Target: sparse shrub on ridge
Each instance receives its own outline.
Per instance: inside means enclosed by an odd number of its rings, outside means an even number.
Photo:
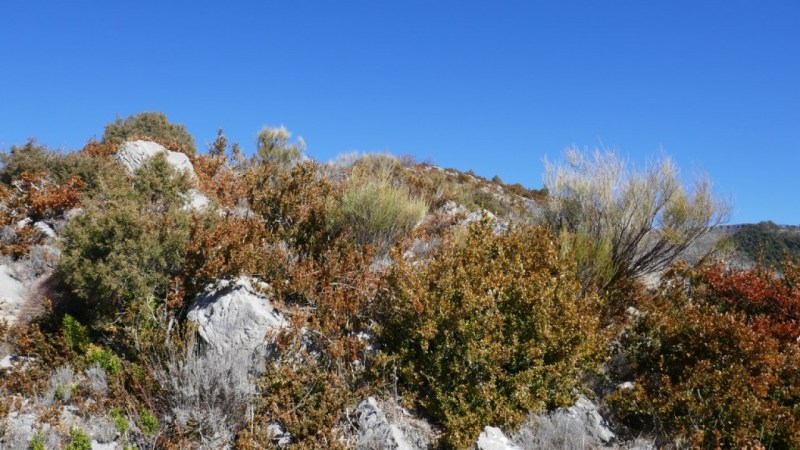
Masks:
[[[567,152],[564,162],[555,165],[548,163],[546,169],[546,188],[549,194],[543,213],[543,222],[556,233],[569,232],[569,244],[578,259],[581,276],[585,283],[594,283],[603,289],[622,279],[653,273],[665,268],[685,249],[714,226],[727,219],[728,207],[712,195],[710,182],[705,179],[698,179],[690,193],[680,182],[675,165],[667,157],[639,172],[632,171],[615,154],[595,152],[592,156],[574,149]]]
[[[293,143],[288,142],[292,135],[283,125],[277,128],[265,127],[260,130],[257,139],[257,148],[256,153],[263,162],[284,167],[289,167],[302,159],[302,153],[305,149],[305,143],[301,136]]]
[[[518,224],[497,235],[488,220],[471,225],[465,237],[442,244],[428,263],[416,266],[398,257],[390,277],[391,295],[381,300],[382,309],[378,339],[388,360],[380,364],[389,367],[396,363],[401,393],[433,417],[444,429],[445,444],[453,448],[464,448],[475,440],[483,427],[489,424],[510,428],[519,424],[530,412],[569,404],[583,372],[596,368],[602,341],[593,312],[597,298],[583,295],[570,258],[559,254],[557,242],[546,230]]]
[[[149,138],[169,144],[174,144],[181,151],[193,156],[196,152],[195,140],[182,124],[174,124],[170,122],[165,114],[158,112],[142,112],[123,119],[119,117],[113,122],[106,125],[103,136],[102,142],[118,145],[132,138],[141,137]]]

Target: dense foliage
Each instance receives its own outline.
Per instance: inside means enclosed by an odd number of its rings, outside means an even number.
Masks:
[[[143,166],[130,181],[123,175],[108,178],[105,192],[83,205],[84,211],[69,223],[63,233],[63,254],[60,265],[60,271],[71,290],[84,303],[91,318],[99,326],[106,326],[116,322],[127,313],[129,307],[142,306],[155,298],[164,299],[167,293],[167,280],[181,268],[189,235],[188,216],[182,209],[182,195],[188,190],[189,184],[186,175],[175,172],[163,156],[157,156]]]
[[[0,253],[4,279],[32,284],[16,324],[0,322],[0,349],[23,357],[0,371],[0,447],[85,448],[100,432],[131,448],[276,448],[290,443],[290,448],[374,448],[382,443],[362,443],[355,406],[370,396],[408,409],[401,421],[415,414],[429,423],[424,440],[439,449],[468,448],[487,424],[512,433],[519,424],[551,417],[582,394],[598,402],[620,436],[651,436],[662,447],[739,448],[797,448],[800,444],[800,266],[790,258],[778,269],[733,270],[722,263],[704,260],[697,268],[679,262],[648,289],[640,277],[664,269],[725,214],[725,206],[713,197],[707,181],[685,190],[668,160],[636,174],[611,155],[577,155],[548,174],[546,190],[534,190],[385,154],[347,155],[325,165],[303,156],[304,143],[283,127],[262,129],[250,158],[220,131],[206,154],[196,154],[192,136],[159,113],[143,113],[108,124],[101,142],[92,140],[77,152],[56,151],[30,141],[0,155]],[[195,298],[243,277],[270,302],[287,326],[268,332],[261,352],[210,355],[189,312]],[[131,174],[111,158],[125,139],[146,138],[189,154],[196,176],[176,172],[162,153]],[[773,265],[781,252],[797,250],[791,231],[762,223],[737,232],[738,248]],[[15,435],[4,420],[29,414],[36,416],[35,435]],[[100,427],[78,427],[62,419],[63,410],[80,418],[99,418]],[[540,442],[568,442],[564,435]]]
[[[800,334],[800,268],[795,262],[787,261],[783,280],[767,269],[729,270],[719,264],[694,269],[679,265],[664,280],[658,293],[624,338],[623,347],[635,381],[633,390],[619,390],[609,400],[619,418],[634,429],[656,432],[664,443],[674,440],[705,448],[795,448],[800,442],[800,350],[797,345]]]
[[[496,235],[490,221],[472,224],[466,235],[443,245],[421,269],[403,260],[397,261],[391,276],[391,297],[386,299],[386,317],[379,335],[388,355],[394,357],[398,366],[401,385],[414,400],[445,427],[445,440],[455,448],[464,448],[476,439],[483,426],[488,423],[514,428],[529,412],[569,404],[582,373],[595,367],[600,343],[596,320],[591,313],[597,298],[581,295],[580,285],[569,257],[560,256],[555,239],[544,229],[517,225]]]

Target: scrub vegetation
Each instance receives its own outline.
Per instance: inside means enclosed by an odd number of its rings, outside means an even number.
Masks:
[[[102,139],[70,152],[52,150],[31,140],[0,155],[0,248],[3,271],[35,266],[27,295],[25,318],[0,322],[0,351],[16,358],[0,370],[0,448],[91,448],[92,441],[115,442],[119,448],[353,448],[359,445],[357,405],[372,396],[429,423],[421,440],[441,449],[471,448],[485,426],[496,426],[539,449],[543,442],[579,442],[574,423],[553,414],[584,396],[596,401],[621,445],[643,435],[662,448],[797,448],[800,444],[800,271],[792,241],[779,233],[780,258],[758,227],[738,237],[748,250],[763,244],[763,264],[744,270],[707,256],[693,266],[681,259],[684,252],[725,219],[730,207],[714,195],[707,178],[686,186],[668,158],[637,171],[612,153],[567,152],[562,160],[548,165],[543,189],[531,189],[385,154],[350,154],[325,164],[305,156],[305,144],[283,127],[261,129],[250,157],[221,131],[206,152],[197,152],[191,134],[159,113],[143,113],[108,123]],[[285,325],[264,336],[265,350],[250,356],[234,352],[214,356],[190,310],[196,299],[217,286],[246,278],[274,309]],[[161,153],[130,173],[112,158],[121,143],[146,139],[189,155],[196,176],[176,171]],[[17,419],[25,414],[35,418],[29,427]],[[197,207],[190,199],[200,196],[207,200]]]

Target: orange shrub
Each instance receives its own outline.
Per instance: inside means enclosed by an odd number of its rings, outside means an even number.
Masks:
[[[84,185],[79,178],[73,177],[60,185],[55,184],[44,172],[36,174],[23,172],[18,179],[13,182],[11,187],[0,185],[0,226],[9,226],[15,228],[15,239],[8,241],[0,241],[0,252],[17,257],[25,256],[31,245],[43,243],[45,235],[32,226],[34,222],[55,217],[78,205]]]
[[[619,390],[608,399],[617,418],[635,430],[655,431],[662,441],[681,440],[703,448],[794,448],[800,445],[800,357],[798,325],[800,298],[796,270],[789,261],[784,279],[765,269],[727,270],[719,264],[697,269],[678,266],[666,277],[651,304],[624,338],[623,347],[632,365],[634,390]]]
[[[337,239],[316,259],[305,259],[292,267],[286,286],[278,286],[279,296],[283,299],[292,325],[279,336],[279,353],[269,364],[260,384],[262,391],[254,426],[255,434],[251,436],[246,429],[240,436],[240,444],[249,449],[247,442],[269,443],[269,436],[265,433],[269,423],[276,423],[292,435],[293,448],[344,448],[339,439],[342,423],[346,423],[347,408],[365,398],[367,390],[366,368],[369,364],[368,341],[365,336],[371,328],[370,311],[380,285],[379,275],[368,269],[373,256],[343,239]]]

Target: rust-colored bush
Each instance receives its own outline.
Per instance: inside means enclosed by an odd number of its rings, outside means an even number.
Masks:
[[[307,258],[293,267],[286,287],[280,289],[291,324],[279,337],[278,356],[268,364],[267,371],[260,384],[262,392],[254,426],[256,433],[251,436],[247,430],[240,437],[240,443],[251,442],[269,443],[266,428],[271,423],[276,423],[292,435],[293,445],[297,448],[343,448],[338,438],[346,421],[346,409],[364,398],[367,386],[366,371],[370,357],[367,350],[371,325],[370,312],[380,284],[379,275],[367,269],[373,257],[362,249],[338,238],[318,259]]]
[[[656,432],[664,443],[675,439],[703,448],[793,448],[800,445],[800,355],[797,320],[800,303],[800,291],[795,283],[797,273],[789,261],[787,274],[783,280],[767,269],[730,270],[719,264],[696,269],[678,265],[664,280],[651,304],[623,340],[623,347],[630,362],[635,385],[633,390],[620,390],[608,399],[617,418],[636,430]]]
[[[0,227],[6,226],[14,228],[14,238],[0,240],[0,252],[17,258],[26,255],[31,245],[42,243],[46,236],[40,231],[34,228],[33,224],[38,221],[62,215],[65,211],[79,205],[84,183],[78,178],[74,176],[61,185],[56,184],[43,172],[35,175],[24,171],[17,180],[13,181],[11,186],[0,185]]]
[[[290,169],[263,163],[255,167],[245,175],[249,204],[255,214],[263,219],[268,231],[284,242],[301,256],[318,255],[325,247],[330,238],[326,225],[326,207],[329,197],[335,194],[335,188],[319,171],[316,162],[305,161],[295,165]]]
[[[79,151],[91,157],[106,158],[113,156],[117,151],[120,145],[115,143],[97,141],[96,139],[92,138],[84,146],[84,147]]]

